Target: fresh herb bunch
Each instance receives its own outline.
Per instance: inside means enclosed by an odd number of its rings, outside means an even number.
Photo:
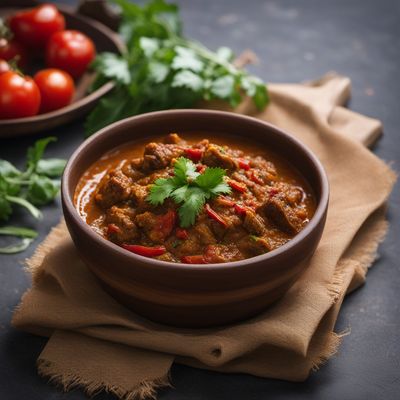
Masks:
[[[150,193],[147,199],[152,205],[160,205],[168,198],[172,198],[176,204],[181,204],[178,211],[180,222],[180,226],[184,228],[193,225],[197,216],[207,200],[220,194],[227,194],[231,192],[231,188],[224,180],[225,170],[221,168],[206,168],[203,173],[196,172],[196,166],[192,161],[184,157],[180,157],[174,165],[174,176],[169,178],[158,178],[150,188]]]
[[[53,136],[37,141],[34,146],[28,149],[26,169],[23,171],[18,170],[15,166],[6,160],[0,159],[0,221],[7,221],[11,216],[15,205],[25,207],[34,218],[39,219],[42,217],[42,212],[36,207],[47,204],[54,199],[58,192],[60,185],[59,180],[54,179],[61,176],[66,162],[65,160],[55,158],[47,159],[42,158],[45,150],[48,144],[56,140]],[[0,253],[5,253],[9,254],[18,252],[27,248],[30,243],[37,235],[35,231],[22,227],[4,226],[0,228],[0,235],[5,235],[21,237],[22,241],[15,245],[0,248]]]
[[[99,75],[93,87],[98,87],[111,79],[116,83],[115,89],[101,100],[86,121],[86,131],[88,135],[115,121],[129,116],[152,111],[174,108],[188,108],[193,106],[200,100],[221,99],[227,101],[234,107],[241,102],[243,93],[250,96],[259,109],[263,109],[269,101],[266,86],[261,80],[234,66],[232,62],[234,54],[228,47],[222,47],[214,53],[198,42],[183,38],[181,30],[181,23],[177,6],[161,0],[153,0],[141,7],[126,0],[111,0],[120,6],[122,15],[122,22],[120,26],[120,33],[126,44],[127,50],[122,56],[111,53],[100,53],[92,65]]]

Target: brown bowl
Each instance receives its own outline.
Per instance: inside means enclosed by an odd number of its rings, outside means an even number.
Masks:
[[[95,78],[96,73],[88,71],[80,78],[75,82],[76,88],[75,95],[71,104],[58,110],[26,118],[8,119],[4,119],[0,120],[0,138],[20,136],[23,135],[34,134],[40,131],[51,129],[69,122],[82,116],[89,112],[95,105],[99,99],[113,89],[114,85],[112,82],[107,82],[93,92],[88,93],[90,87]],[[117,34],[102,24],[90,18],[85,17],[76,13],[72,8],[64,5],[56,5],[65,17],[67,29],[72,29],[81,31],[91,38],[95,44],[97,53],[104,52],[109,52],[118,53],[124,50],[124,46],[122,41]],[[0,6],[0,16],[5,18],[19,10],[21,8],[13,8]],[[32,70],[27,70],[27,74],[31,74],[40,67],[44,69],[44,65],[35,65]],[[37,5],[34,1],[31,6]]]
[[[137,313],[154,321],[176,326],[189,327],[204,327],[232,323],[255,315],[283,296],[306,266],[308,260],[315,250],[324,228],[328,204],[329,190],[328,180],[321,164],[313,153],[293,137],[271,125],[256,119],[227,112],[199,110],[173,110],[146,114],[122,120],[103,129],[82,144],[70,158],[65,170],[62,183],[62,200],[65,219],[72,238],[83,260],[102,283],[105,289],[119,301]],[[203,131],[218,134],[242,136],[245,141],[256,141],[260,147],[265,146],[290,162],[306,179],[315,193],[317,206],[315,214],[305,228],[286,244],[268,253],[241,261],[218,264],[196,265],[171,263],[144,257],[128,252],[97,234],[82,219],[76,209],[73,201],[75,189],[80,178],[87,168],[106,152],[120,145],[136,139],[149,139],[153,136],[176,132],[184,132]]]

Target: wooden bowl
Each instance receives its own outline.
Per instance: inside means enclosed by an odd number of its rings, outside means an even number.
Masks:
[[[67,123],[84,115],[92,109],[97,101],[115,86],[110,81],[88,95],[88,90],[95,77],[95,72],[86,72],[80,79],[75,82],[76,86],[76,92],[73,100],[71,104],[60,109],[50,112],[31,117],[14,119],[0,119],[0,138],[13,137],[23,135],[33,134],[40,131],[48,130]],[[64,14],[67,29],[75,29],[84,33],[94,41],[98,53],[105,51],[117,53],[121,52],[124,47],[123,43],[117,34],[99,22],[75,13],[71,7],[58,5],[57,8]],[[20,9],[0,6],[0,17],[6,17]],[[26,71],[29,75],[36,69],[34,65],[33,71]],[[41,64],[41,69],[45,66]]]
[[[324,227],[328,205],[329,189],[328,180],[322,166],[313,153],[293,137],[273,126],[253,118],[226,112],[202,110],[173,110],[146,114],[122,120],[103,129],[82,144],[69,159],[62,180],[62,202],[65,219],[72,238],[83,260],[102,283],[105,289],[119,301],[137,313],[154,321],[176,326],[189,327],[205,327],[232,323],[255,315],[283,296],[306,266],[319,241]],[[315,214],[305,228],[286,244],[268,253],[244,260],[219,264],[195,265],[166,262],[140,256],[129,252],[102,237],[83,221],[75,207],[73,199],[76,186],[80,178],[90,165],[111,149],[135,139],[146,139],[150,141],[152,136],[176,132],[183,133],[191,131],[208,132],[212,135],[220,134],[242,136],[245,131],[245,141],[255,141],[260,148],[265,147],[291,162],[309,183],[316,196],[317,206]]]

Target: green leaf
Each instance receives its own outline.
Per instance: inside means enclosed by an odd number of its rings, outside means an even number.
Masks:
[[[223,169],[218,167],[209,167],[204,170],[205,171],[196,178],[195,183],[200,187],[207,190],[216,186],[222,182],[223,182],[223,178],[227,172]]]
[[[180,46],[176,46],[175,49],[176,55],[172,62],[172,69],[188,69],[194,72],[200,72],[204,68],[204,64],[201,60],[196,54],[195,51],[189,48]]]
[[[54,137],[47,137],[36,141],[32,147],[28,148],[27,155],[27,168],[29,173],[35,172],[38,164],[39,160],[42,159],[44,152],[47,146],[50,142],[55,142],[57,139]]]
[[[214,196],[222,194],[228,194],[232,192],[231,188],[227,183],[223,182],[209,189],[209,192]]]
[[[45,176],[38,175],[34,175],[28,188],[27,193],[27,198],[32,204],[37,205],[44,205],[48,203],[54,199],[58,192],[59,188],[52,180]]]
[[[38,174],[42,174],[51,177],[60,177],[62,174],[66,164],[66,160],[62,159],[53,158],[49,159],[40,159],[37,165],[36,171]]]
[[[166,78],[170,70],[168,66],[163,63],[155,61],[151,61],[148,66],[149,70],[149,78],[156,83],[160,83],[164,81]]]
[[[182,70],[184,71],[179,71],[174,77],[171,86],[174,87],[185,87],[194,91],[198,91],[202,88],[203,84],[203,80],[197,75],[191,71],[187,70]]]
[[[136,110],[135,105],[135,100],[130,95],[126,86],[121,86],[114,88],[110,94],[101,99],[93,111],[89,115],[85,124],[85,131],[87,136],[88,136],[96,132],[102,128],[114,122],[134,114]]]
[[[179,183],[184,184],[188,183],[191,179],[192,180],[196,179],[199,174],[196,170],[196,167],[194,163],[190,160],[184,157],[180,157],[176,162],[174,165],[174,172],[175,176]]]
[[[36,238],[38,234],[37,233],[37,232],[31,229],[22,227],[10,226],[2,226],[4,227],[0,227],[0,235],[4,235],[21,237],[32,238]]]
[[[232,50],[229,48],[224,46],[217,49],[216,54],[219,59],[225,62],[229,62],[233,60],[234,56],[234,54]]]
[[[212,82],[210,89],[211,93],[215,96],[222,99],[226,99],[230,97],[234,91],[235,79],[233,76],[229,75],[225,75],[223,76],[218,78]]]
[[[0,175],[4,177],[14,177],[20,175],[21,173],[15,166],[6,160],[0,159]]]
[[[178,204],[184,202],[186,198],[189,187],[188,185],[184,185],[174,190],[171,194],[171,196],[175,202],[176,203]]]
[[[14,203],[19,205],[25,208],[30,212],[33,217],[37,219],[41,219],[42,218],[42,214],[39,209],[38,209],[32,204],[28,201],[20,197],[8,196],[6,196],[6,201],[7,199],[10,203]]]
[[[8,220],[12,213],[12,208],[10,203],[7,199],[5,194],[0,192],[0,220],[4,220],[2,221]]]
[[[98,55],[94,61],[92,65],[99,73],[106,77],[125,84],[129,84],[131,80],[128,63],[126,59],[114,53],[105,52]]]
[[[269,100],[268,92],[266,86],[261,79],[253,76],[246,76],[246,75],[241,78],[241,86],[245,91],[248,96],[252,98],[257,108],[261,110],[268,104]]]
[[[160,47],[159,42],[157,39],[146,37],[141,37],[139,40],[139,45],[140,47],[143,51],[146,57],[150,58]]]
[[[180,226],[184,228],[190,226],[194,224],[197,216],[200,212],[205,203],[206,199],[205,193],[202,189],[194,187],[190,187],[186,196],[186,198],[182,206],[179,208],[178,213],[180,221]]]
[[[159,178],[152,184],[150,189],[150,193],[146,199],[153,205],[159,205],[163,203],[171,194],[176,188],[176,183],[173,178]]]
[[[3,247],[0,248],[0,254],[13,254],[21,252],[27,249],[34,239],[30,238],[23,238],[20,242],[16,244]]]

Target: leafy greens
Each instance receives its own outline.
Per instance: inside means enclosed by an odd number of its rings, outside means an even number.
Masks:
[[[122,16],[120,33],[126,44],[127,50],[122,56],[111,53],[100,53],[92,64],[98,75],[93,87],[97,87],[110,79],[115,82],[115,88],[99,102],[97,106],[88,117],[86,123],[87,136],[113,122],[132,115],[164,109],[192,107],[201,100],[219,99],[229,102],[233,108],[241,102],[243,94],[249,95],[259,109],[263,109],[269,101],[266,85],[258,78],[234,66],[232,62],[234,55],[228,47],[222,47],[214,53],[199,43],[183,37],[178,7],[163,0],[153,0],[143,6],[131,3],[127,0],[111,0],[120,7]]]

